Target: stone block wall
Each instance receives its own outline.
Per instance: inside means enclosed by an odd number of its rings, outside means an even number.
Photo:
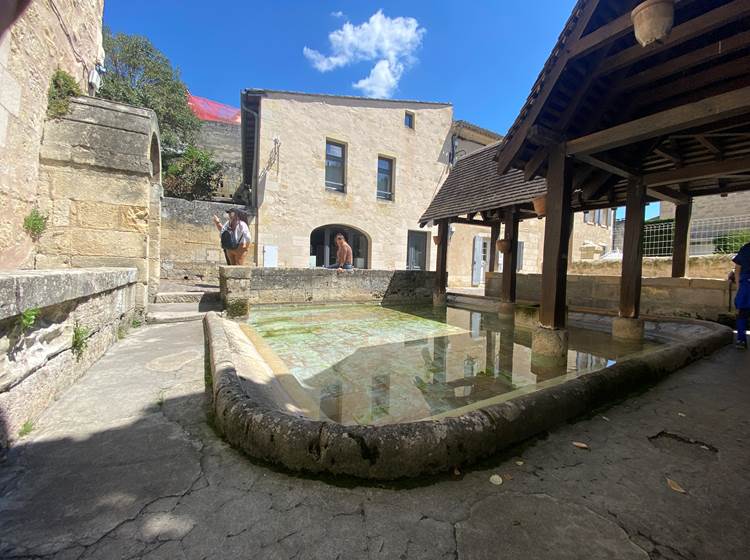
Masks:
[[[688,259],[686,276],[692,278],[705,278],[726,279],[729,272],[734,266],[731,260],[733,255],[716,254],[712,255],[693,256]],[[568,267],[568,273],[577,275],[620,276],[622,265],[622,260],[597,260],[595,261],[581,261],[570,263]],[[643,257],[643,277],[671,277],[672,263],[672,257]]]
[[[431,303],[436,273],[428,271],[411,271],[357,270],[339,273],[334,270],[316,269],[279,269],[230,266],[221,266],[220,271],[220,285],[222,299],[230,314],[241,315],[240,311],[246,312],[248,306],[261,304],[302,303],[337,303],[379,301],[386,303]]]
[[[226,211],[238,205],[204,201],[189,201],[177,198],[163,197],[161,209],[161,279],[204,279],[214,280],[218,279],[218,267],[226,264],[218,232],[212,221],[212,215],[218,215],[222,221],[226,221]],[[249,255],[253,254],[254,249],[250,246]]]
[[[712,320],[717,320],[720,315],[731,311],[729,285],[725,280],[712,279],[668,278],[643,278],[641,296],[641,314],[654,316],[685,317]],[[570,307],[612,312],[616,313],[619,307],[620,276],[567,275],[567,302]],[[538,303],[541,299],[541,274],[519,274],[517,281],[517,301]],[[486,278],[485,295],[499,298],[502,273],[488,273]]]
[[[3,354],[0,360],[0,449],[17,438],[24,425],[30,426],[47,405],[84,373],[115,341],[130,324],[135,310],[137,270],[124,268],[99,268],[74,270],[39,270],[24,272],[0,273],[0,344]],[[23,328],[22,315],[36,309],[37,313],[33,325]],[[86,347],[74,347],[75,328]]]
[[[155,114],[149,110],[89,97],[71,99],[69,113],[63,117],[47,121],[40,153],[40,164],[38,178],[38,207],[49,217],[47,228],[36,244],[35,268],[69,268],[103,266],[134,267],[138,272],[136,291],[136,306],[142,311],[158,288],[159,273],[160,203],[161,198],[159,132]]]
[[[214,159],[222,164],[224,177],[222,186],[216,196],[233,197],[241,187],[242,181],[241,128],[239,124],[210,121],[202,121],[197,140],[198,146],[212,153]]]
[[[36,251],[32,240],[23,229],[23,220],[36,205],[40,195],[38,185],[40,161],[39,155],[45,123],[49,82],[54,72],[59,68],[71,73],[85,92],[88,73],[95,63],[101,49],[103,0],[34,0],[15,24],[0,40],[0,207],[4,208],[0,216],[0,270],[19,268],[33,268]]]

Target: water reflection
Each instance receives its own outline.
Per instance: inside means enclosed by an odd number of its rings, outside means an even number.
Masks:
[[[288,316],[264,316],[261,310],[252,325],[265,337],[264,330],[273,329],[267,341],[306,389],[319,401],[322,415],[334,421],[349,424],[383,424],[428,418],[485,401],[535,390],[538,383],[575,376],[602,368],[653,343],[614,341],[608,333],[574,328],[569,328],[569,350],[566,364],[550,368],[541,368],[531,364],[531,332],[500,319],[497,314],[476,312],[454,308],[406,308],[388,309],[376,306],[358,306],[355,318],[333,321],[330,306],[288,312]],[[341,309],[335,313],[341,319]]]

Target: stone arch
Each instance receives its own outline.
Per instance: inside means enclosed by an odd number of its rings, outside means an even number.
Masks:
[[[326,266],[335,263],[336,254],[334,237],[337,232],[343,233],[347,241],[352,247],[354,263],[354,268],[371,268],[371,260],[372,240],[368,233],[354,226],[338,223],[322,225],[313,229],[310,234],[310,258],[315,257],[317,266]]]

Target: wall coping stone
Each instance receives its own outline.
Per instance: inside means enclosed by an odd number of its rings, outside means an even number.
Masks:
[[[103,267],[97,268],[42,270],[19,270],[0,272],[0,320],[15,316],[30,308],[42,308],[112,290],[137,282],[137,268],[128,268]]]

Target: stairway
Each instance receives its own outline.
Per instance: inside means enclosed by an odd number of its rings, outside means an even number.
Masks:
[[[203,287],[199,289],[191,286],[189,290],[181,291],[165,291],[157,294],[154,303],[149,306],[145,321],[150,324],[171,323],[201,320],[208,311],[221,311],[222,307],[219,290],[212,287]]]

